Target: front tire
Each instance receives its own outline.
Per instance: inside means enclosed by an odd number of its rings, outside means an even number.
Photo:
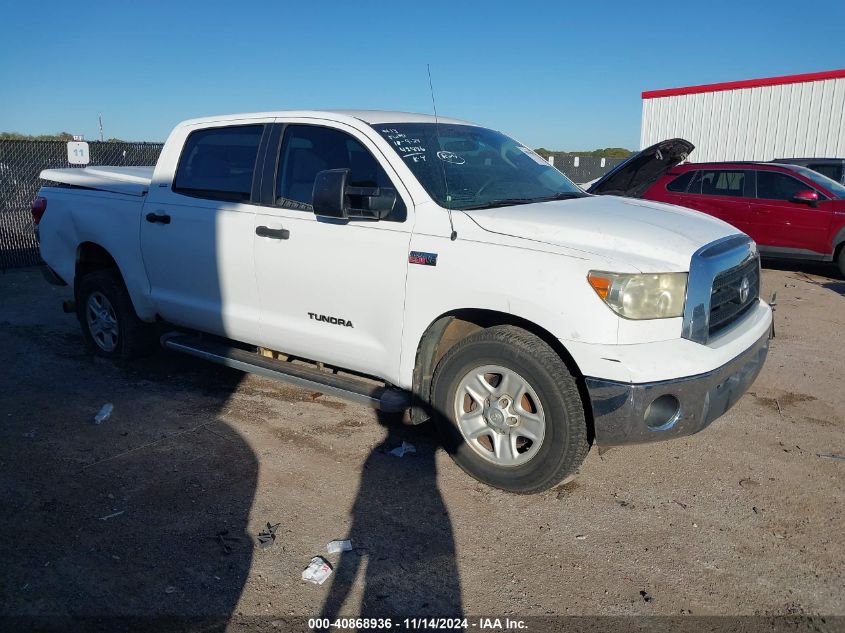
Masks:
[[[838,267],[841,275],[845,278],[845,245],[839,246],[837,261]]]
[[[473,334],[460,341],[446,353],[438,364],[433,378],[432,395],[436,423],[447,450],[458,465],[469,474],[483,483],[511,492],[525,494],[540,492],[557,484],[573,473],[583,461],[589,450],[584,409],[575,380],[557,353],[540,338],[515,326],[495,326]]]
[[[126,360],[148,354],[155,349],[155,326],[140,320],[136,314],[127,290],[119,273],[112,269],[104,269],[91,272],[83,276],[79,283],[76,301],[77,315],[87,346],[96,354],[103,357],[118,360]]]

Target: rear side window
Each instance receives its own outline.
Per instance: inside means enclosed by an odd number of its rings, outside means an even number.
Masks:
[[[704,195],[741,197],[744,195],[745,183],[745,172],[741,170],[703,170],[698,172],[688,190],[689,193],[698,193]]]
[[[263,130],[263,124],[202,129],[191,133],[185,143],[174,180],[173,191],[191,196],[212,199],[234,201],[250,201],[252,184],[259,144]]]
[[[696,172],[694,171],[688,171],[671,181],[666,187],[668,191],[677,192],[685,192]]]
[[[811,186],[797,179],[785,174],[779,172],[761,171],[757,171],[757,198],[777,200],[791,200],[797,192],[801,191],[812,190]]]

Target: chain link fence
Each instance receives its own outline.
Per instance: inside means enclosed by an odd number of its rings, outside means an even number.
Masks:
[[[30,204],[41,185],[39,174],[43,169],[54,168],[81,167],[68,164],[67,143],[63,141],[30,141],[0,140],[0,269],[35,265],[41,263],[30,210]],[[161,143],[89,142],[90,166],[150,166],[155,164],[163,146]],[[625,159],[618,158],[576,157],[568,154],[552,153],[549,162],[576,183],[585,183],[594,180]]]
[[[35,265],[41,263],[30,210],[30,204],[42,183],[38,176],[42,169],[52,168],[82,167],[68,164],[67,142],[61,141],[32,141],[0,140],[0,270],[17,267]],[[90,165],[143,166],[154,165],[161,151],[163,143],[89,142]]]
[[[575,183],[582,184],[590,182],[602,176],[614,167],[628,158],[606,158],[591,156],[574,156],[570,154],[556,153],[550,153],[548,161]]]

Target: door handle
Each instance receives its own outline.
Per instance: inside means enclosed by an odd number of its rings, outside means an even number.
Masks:
[[[762,214],[769,214],[770,212],[770,210],[766,209],[755,209],[756,212]]]
[[[146,220],[151,223],[170,224],[171,218],[169,214],[164,214],[148,213],[146,216]]]
[[[271,229],[266,226],[258,226],[255,231],[256,235],[268,238],[285,240],[289,239],[290,231],[284,228],[276,229]]]

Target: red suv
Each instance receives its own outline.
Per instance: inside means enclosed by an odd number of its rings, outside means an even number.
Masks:
[[[591,193],[636,197],[683,206],[717,217],[733,225],[749,235],[757,242],[761,254],[777,257],[837,262],[841,272],[845,272],[845,186],[805,167],[776,163],[729,162],[680,164],[695,147],[684,139],[671,139],[646,149],[610,171],[587,190]]]

